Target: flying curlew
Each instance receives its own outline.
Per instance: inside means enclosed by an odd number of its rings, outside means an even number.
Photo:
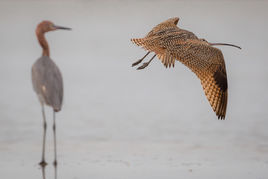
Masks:
[[[216,45],[225,45],[241,48],[235,45],[223,43],[209,43],[204,39],[200,39],[192,32],[179,28],[177,25],[179,18],[175,17],[176,18],[171,18],[157,25],[143,38],[135,39],[131,39],[132,42],[148,51],[146,55],[141,59],[133,63],[132,66],[135,66],[142,62],[149,53],[154,52],[155,54],[150,60],[139,67],[138,70],[143,69],[148,66],[156,55],[167,68],[175,65],[175,60],[179,61],[185,65],[193,71],[201,81],[205,94],[211,106],[218,117],[218,119],[225,119],[228,95],[228,89],[226,69],[223,55],[221,51],[213,46]]]

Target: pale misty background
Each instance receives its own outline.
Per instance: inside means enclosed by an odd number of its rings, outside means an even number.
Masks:
[[[64,79],[65,92],[63,110],[57,114],[58,156],[58,179],[90,178],[99,179],[123,179],[150,178],[154,179],[201,178],[223,178],[264,179],[268,177],[268,114],[267,110],[268,100],[268,61],[267,56],[268,32],[268,1],[156,1],[147,0],[131,1],[88,1],[84,0],[68,1],[0,0],[0,80],[1,84],[0,107],[0,178],[6,179],[19,178],[42,178],[41,171],[37,164],[41,157],[42,122],[41,109],[31,83],[31,66],[42,53],[35,35],[36,25],[43,20],[51,20],[56,24],[73,28],[72,31],[49,32],[46,36],[50,46],[51,57],[61,69]],[[198,78],[188,69],[177,61],[174,68],[166,69],[157,58],[144,70],[138,71],[131,67],[132,63],[144,55],[145,51],[131,43],[130,39],[145,36],[153,26],[171,17],[180,17],[179,27],[192,31],[200,38],[204,38],[211,42],[220,42],[231,43],[241,46],[242,50],[230,47],[219,46],[224,55],[227,69],[229,88],[229,95],[226,121],[219,121],[207,101]],[[47,151],[47,178],[53,178],[53,169],[51,164],[53,160],[52,125],[52,113],[50,108],[46,108],[48,122]]]

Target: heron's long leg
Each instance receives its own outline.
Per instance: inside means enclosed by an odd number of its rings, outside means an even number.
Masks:
[[[147,62],[143,63],[143,65],[141,65],[141,66],[136,69],[139,70],[143,69],[149,65],[151,61],[155,58],[156,54]]]
[[[41,103],[42,108],[43,124],[43,141],[42,154],[42,158],[40,163],[38,163],[42,166],[46,166],[47,164],[45,161],[45,150],[46,136],[46,132],[47,126],[45,113],[44,109],[44,105],[42,104]]]
[[[57,155],[56,140],[56,121],[55,116],[55,112],[53,109],[53,127],[54,141],[54,166],[58,165],[57,164]]]
[[[137,61],[132,64],[132,67],[137,65],[143,61],[150,52],[149,52],[147,53],[146,54],[146,55]]]

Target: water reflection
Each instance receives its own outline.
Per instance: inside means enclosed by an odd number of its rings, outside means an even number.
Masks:
[[[42,178],[42,179],[46,179],[46,166],[48,165],[39,165],[41,166]],[[54,171],[54,179],[57,179],[57,165],[53,165]]]

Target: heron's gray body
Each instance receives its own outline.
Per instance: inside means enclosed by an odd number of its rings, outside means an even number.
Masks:
[[[61,73],[59,69],[55,63],[47,56],[42,56],[33,64],[32,69],[32,80],[34,91],[37,93],[39,100],[42,105],[45,104],[51,106],[56,112],[61,110],[63,98],[63,81]]]

